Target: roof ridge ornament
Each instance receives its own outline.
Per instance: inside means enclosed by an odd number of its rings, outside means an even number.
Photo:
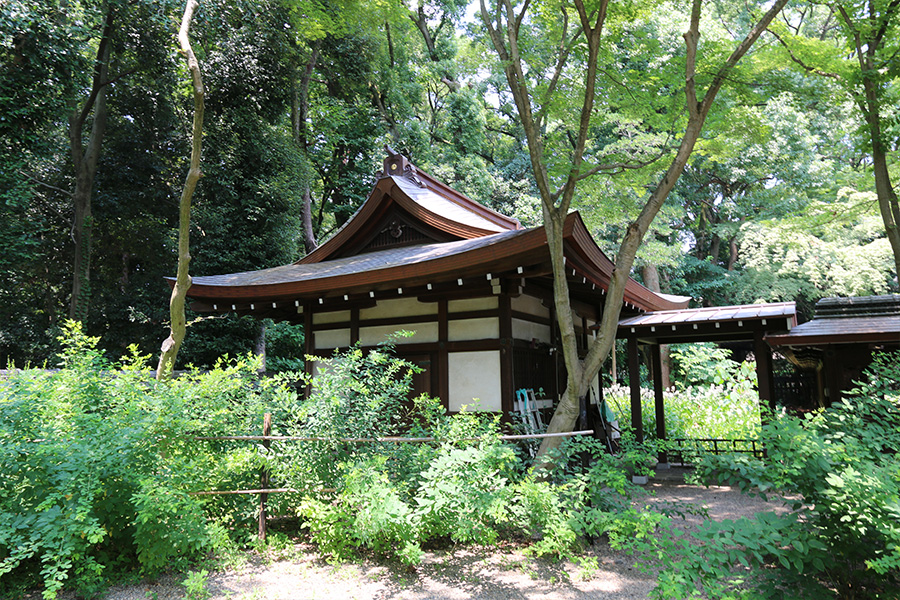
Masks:
[[[384,148],[388,156],[384,159],[383,164],[384,170],[380,177],[403,176],[410,180],[420,187],[425,188],[425,183],[419,178],[417,169],[409,160],[409,159],[386,144]]]

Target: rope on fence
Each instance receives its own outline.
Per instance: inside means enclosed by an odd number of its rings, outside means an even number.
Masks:
[[[359,443],[430,443],[450,441],[431,437],[406,438],[398,437],[366,438],[331,438],[321,437],[275,436],[269,435],[271,428],[271,414],[267,412],[264,416],[263,436],[199,436],[192,439],[199,441],[203,440],[210,441],[216,440],[229,441],[262,441],[265,448],[269,448],[271,441],[289,441]],[[264,541],[266,536],[267,504],[267,496],[271,493],[302,493],[302,491],[292,488],[268,488],[269,474],[264,467],[260,472],[261,489],[247,490],[221,490],[189,492],[189,495],[199,496],[222,495],[259,495],[259,539]],[[498,439],[505,441],[567,437],[593,434],[594,430],[583,430],[579,431],[555,433],[498,436]],[[325,488],[312,490],[321,493],[336,493],[336,489]],[[462,438],[454,441],[479,441],[486,438]]]
[[[429,443],[451,441],[432,437],[405,438],[399,437],[364,438],[339,438],[317,437],[285,436],[212,436],[196,437],[192,439],[200,441],[204,440],[209,441],[215,440],[232,441],[296,441],[319,442],[367,443],[385,442],[390,443]],[[554,433],[498,436],[501,441],[515,441],[519,440],[567,437],[582,435],[592,435],[595,430],[582,430],[578,431]],[[472,438],[461,438],[454,441],[478,441],[485,438],[474,437]]]

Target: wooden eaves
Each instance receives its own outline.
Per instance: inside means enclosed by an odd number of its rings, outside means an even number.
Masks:
[[[254,311],[257,307],[289,310],[306,302],[321,304],[377,297],[388,293],[394,296],[429,291],[438,285],[461,285],[460,281],[490,278],[519,280],[535,277],[550,277],[549,257],[545,231],[542,227],[512,230],[458,241],[404,247],[311,263],[298,263],[258,271],[195,278],[188,295],[196,301],[194,308],[201,311]],[[594,296],[595,303],[606,290],[614,265],[594,243],[579,214],[573,213],[567,218],[564,234],[568,275],[574,284],[573,295]],[[685,307],[689,298],[657,294],[630,279],[625,292],[625,303],[638,310],[665,310]]]

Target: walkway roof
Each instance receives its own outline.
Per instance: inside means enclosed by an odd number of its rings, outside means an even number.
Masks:
[[[754,338],[754,331],[790,331],[797,323],[795,302],[756,304],[657,311],[619,320],[619,337],[635,337],[654,340],[660,343],[681,343],[705,341],[730,341]]]
[[[766,341],[773,346],[819,346],[833,344],[868,343],[900,343],[900,295],[890,295],[844,298],[824,298],[817,303],[815,316],[812,320],[793,329],[790,333],[766,336]]]

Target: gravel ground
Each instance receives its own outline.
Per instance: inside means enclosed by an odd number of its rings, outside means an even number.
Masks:
[[[309,547],[298,546],[278,560],[257,559],[240,568],[210,574],[207,585],[210,600],[452,600],[473,598],[491,600],[537,598],[555,600],[582,599],[645,600],[655,583],[655,575],[640,572],[630,557],[612,552],[605,544],[597,542],[584,555],[597,558],[598,570],[570,563],[558,563],[526,557],[517,546],[481,550],[472,548],[428,552],[422,564],[412,571],[368,560],[336,566],[328,565]],[[647,487],[654,495],[649,501],[660,503],[692,504],[704,507],[713,519],[737,518],[768,510],[786,510],[781,504],[749,498],[729,487],[700,488],[683,484],[683,469],[660,470]],[[110,589],[104,600],[179,600],[184,597],[184,588],[178,583],[184,575],[164,577],[154,582]],[[690,515],[683,526],[689,528],[702,521],[702,516]]]

